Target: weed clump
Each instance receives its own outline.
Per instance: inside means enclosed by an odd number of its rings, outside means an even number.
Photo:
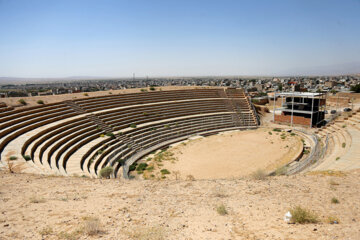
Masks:
[[[110,178],[111,174],[112,174],[114,169],[112,168],[114,167],[108,166],[106,167],[105,167],[100,170],[100,174],[101,178]]]
[[[225,204],[222,204],[216,207],[216,209],[217,213],[222,216],[227,215],[228,213],[225,206],[223,205]]]
[[[161,169],[160,171],[162,175],[170,174],[170,172],[166,169]]]
[[[101,233],[102,229],[100,221],[98,218],[85,218],[84,220],[83,227],[84,233],[90,236],[93,236],[98,234]]]
[[[27,105],[27,102],[23,99],[19,99],[18,102],[23,105],[25,105],[23,106]]]
[[[331,199],[331,203],[336,204],[340,203],[340,201],[335,197],[334,197]]]
[[[317,215],[311,211],[300,206],[297,206],[289,210],[292,216],[291,218],[291,222],[296,223],[302,224],[311,223],[317,223],[319,222],[318,218],[319,219]]]

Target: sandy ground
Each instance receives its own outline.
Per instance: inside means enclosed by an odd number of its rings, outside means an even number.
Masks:
[[[19,99],[24,99],[27,104],[25,107],[31,106],[35,106],[40,105],[36,102],[39,100],[43,100],[45,104],[77,99],[89,98],[93,97],[110,95],[130,93],[140,93],[142,88],[132,88],[132,89],[113,90],[103,91],[91,92],[83,93],[85,92],[68,94],[54,95],[41,96],[25,97],[21,97],[1,98],[0,101],[5,103],[9,106],[14,106],[19,105]],[[185,89],[206,88],[210,88],[207,87],[183,86],[165,86],[161,87],[155,87],[156,91],[163,90],[176,90]],[[148,90],[150,92],[149,88],[143,88]]]
[[[290,162],[298,156],[302,150],[302,143],[299,136],[291,136],[287,132],[285,139],[281,139],[281,133],[275,132],[270,129],[259,129],[253,130],[229,132],[204,138],[194,140],[180,144],[170,150],[174,155],[175,161],[164,161],[163,168],[167,169],[171,172],[178,171],[183,180],[187,175],[191,175],[198,179],[208,179],[231,178],[246,176],[254,172],[259,169],[269,172],[276,170],[276,168],[284,165]]]
[[[249,179],[177,181],[169,180],[110,180],[32,175],[26,174],[10,174],[0,170],[0,239],[204,239],[360,239],[360,208],[359,204],[360,194],[360,171],[349,172],[345,175],[334,176],[322,175],[305,175],[272,177],[262,181]],[[298,205],[313,210],[322,221],[316,224],[288,224],[283,221],[284,214],[292,207]],[[89,237],[85,230],[90,227],[89,220],[98,218],[96,226],[100,226],[100,232]],[[222,217],[215,209],[222,203],[228,213]],[[330,215],[339,219],[340,224],[328,224],[327,219]],[[333,196],[339,200],[338,204],[330,203]]]

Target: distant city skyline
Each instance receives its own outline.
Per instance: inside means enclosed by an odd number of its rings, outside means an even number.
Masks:
[[[292,0],[218,1],[208,0],[188,1],[151,1],[79,0],[75,1],[17,0],[0,0],[0,77],[45,78],[64,78],[72,76],[107,77],[132,77],[134,72],[137,77],[194,76],[273,76],[296,75],[335,75],[360,73],[360,13],[360,0],[320,0],[316,1],[304,0]]]

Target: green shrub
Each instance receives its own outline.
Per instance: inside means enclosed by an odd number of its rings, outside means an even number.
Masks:
[[[346,143],[342,143],[342,148],[345,148],[346,147]]]
[[[272,132],[270,131],[267,133],[270,135],[272,135]]]
[[[86,93],[82,94],[85,96],[90,96]]]
[[[129,166],[129,171],[134,171],[135,170],[137,166],[137,162],[134,162],[133,164]]]
[[[161,174],[166,175],[166,174],[170,174],[170,172],[166,169],[162,169],[160,170]]]
[[[113,133],[109,132],[105,134],[107,135],[105,136],[108,136],[112,138],[115,138],[115,135]]]
[[[294,133],[289,134],[292,136],[293,136],[297,135]]]
[[[117,160],[117,161],[122,167],[125,163],[125,160],[120,158],[120,159]]]
[[[110,96],[112,93],[113,92],[109,92]]]
[[[331,199],[331,203],[336,204],[340,203],[338,202],[340,201],[336,198],[334,197]]]
[[[38,100],[37,102],[38,104],[42,104],[43,106],[44,102],[43,100]]]
[[[105,137],[105,135],[104,134],[100,134],[100,137]]]
[[[28,155],[23,155],[23,158],[27,161],[31,160],[31,157]]]
[[[296,223],[304,224],[307,223],[315,223],[319,222],[318,217],[316,214],[309,210],[301,207],[299,206],[297,206],[289,210],[292,216],[291,218],[291,222]]]
[[[340,158],[341,157],[336,157],[336,161],[338,161]]]
[[[218,214],[223,216],[228,214],[228,213],[225,206],[223,205],[225,204],[220,204],[222,205],[217,206],[216,210]]]
[[[141,171],[143,171],[147,168],[148,164],[146,163],[142,163],[138,164],[138,165],[136,169],[138,172]]]
[[[147,92],[147,90],[145,89],[140,89],[141,92]]]
[[[274,128],[273,131],[277,132],[281,132],[281,129],[277,128]]]
[[[155,91],[156,90],[154,86],[150,86],[150,88],[149,88],[151,91]]]
[[[100,170],[100,174],[101,178],[110,178],[111,174],[112,174],[114,169],[112,168],[114,167],[108,166],[106,167],[105,167]]]
[[[18,159],[17,158],[16,156],[15,156],[10,156],[9,159],[13,161]]]
[[[23,105],[27,105],[27,102],[23,99],[19,99],[18,102]]]
[[[136,128],[137,127],[136,124],[130,124],[131,129],[132,128]]]

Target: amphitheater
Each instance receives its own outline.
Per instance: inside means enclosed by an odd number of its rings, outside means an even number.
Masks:
[[[0,154],[1,182],[0,197],[2,201],[0,221],[0,239],[60,239],[97,239],[99,236],[86,236],[71,230],[80,224],[79,219],[98,217],[106,230],[99,234],[102,239],[331,239],[335,235],[342,239],[359,239],[360,207],[353,205],[359,195],[360,142],[359,111],[343,114],[321,129],[306,129],[275,124],[266,120],[268,116],[256,110],[244,90],[233,88],[185,87],[167,87],[153,91],[143,91],[136,89],[96,93],[41,97],[46,104],[36,104],[37,97],[27,99],[28,106],[15,107],[17,99],[5,99],[0,108]],[[329,213],[341,215],[342,225],[319,225],[315,227],[285,225],[281,219],[288,208],[300,202],[325,215]],[[229,215],[220,219],[212,208],[222,202],[229,208]],[[101,169],[112,166],[114,181],[99,179]],[[255,170],[263,170],[265,174],[275,176],[268,181],[263,181],[259,178],[251,179]],[[337,195],[341,203],[338,208],[324,202],[324,198],[330,198]],[[133,171],[137,163],[146,163],[147,170]],[[145,228],[149,236],[139,235],[135,226]],[[149,179],[150,174],[155,181],[129,181],[128,178]],[[156,161],[159,156],[169,156],[170,160]],[[10,163],[15,174],[7,174]],[[28,197],[32,204],[42,204],[41,209],[28,203]],[[337,183],[328,189],[329,180]],[[159,171],[164,169],[169,170],[170,174]],[[28,220],[36,223],[28,226]],[[108,209],[111,213],[100,214]]]
[[[243,91],[238,89],[191,89],[187,90],[161,91],[129,94],[112,95],[64,101],[16,110],[6,107],[2,108],[1,119],[1,142],[0,147],[1,159],[13,157],[28,159],[27,163],[32,164],[33,170],[38,172],[68,175],[78,175],[97,176],[100,169],[109,166],[114,167],[114,177],[118,176],[121,168],[126,178],[130,165],[146,154],[174,143],[186,139],[195,134],[200,135],[209,135],[231,130],[257,128],[257,121],[256,114]]]

